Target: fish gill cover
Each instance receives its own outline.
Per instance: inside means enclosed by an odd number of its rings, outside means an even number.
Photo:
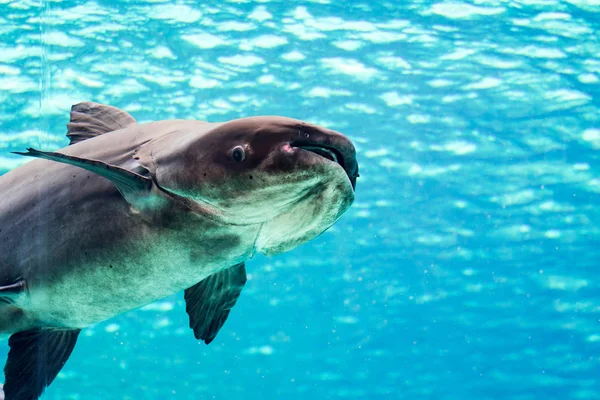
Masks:
[[[599,288],[600,224],[600,4],[597,0],[383,1],[228,1],[203,4],[192,1],[0,1],[0,170],[4,172],[26,161],[8,153],[30,146],[51,150],[67,145],[65,126],[71,105],[86,100],[108,103],[128,111],[140,121],[175,118],[221,121],[252,115],[282,115],[311,121],[348,134],[357,146],[361,172],[355,205],[330,232],[290,253],[248,262],[249,282],[218,338],[208,347],[195,341],[188,327],[181,294],[84,330],[70,360],[45,395],[47,399],[153,399],[178,398],[251,399],[596,399],[600,397],[600,292]]]

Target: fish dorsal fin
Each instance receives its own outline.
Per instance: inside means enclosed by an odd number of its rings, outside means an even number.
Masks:
[[[70,140],[70,145],[77,143],[84,140],[110,132],[124,128],[131,124],[136,123],[135,119],[126,112],[115,107],[91,102],[83,102],[72,106],[70,117],[70,121],[67,125],[68,131],[67,136]]]

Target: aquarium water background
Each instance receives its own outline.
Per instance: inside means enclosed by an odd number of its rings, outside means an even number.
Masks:
[[[5,172],[27,161],[9,153],[31,146],[51,151],[67,145],[66,126],[71,105],[88,99],[124,108],[140,121],[179,118],[222,121],[253,115],[280,115],[307,120],[345,133],[356,143],[361,171],[355,204],[333,228],[315,240],[291,252],[270,258],[258,257],[248,262],[249,281],[219,336],[209,347],[193,339],[181,293],[84,330],[68,363],[45,394],[45,399],[438,399],[600,399],[600,207],[600,4],[598,0],[380,1],[58,1],[0,0],[0,172]],[[8,345],[0,346],[3,360]]]

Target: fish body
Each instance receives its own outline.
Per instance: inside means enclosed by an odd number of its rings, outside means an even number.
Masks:
[[[280,117],[252,117],[217,124],[183,119],[139,124],[123,110],[87,101],[73,106],[68,131],[71,145],[52,153],[33,149],[18,154],[38,158],[0,177],[0,335],[10,336],[4,391],[8,400],[36,399],[51,382],[70,356],[80,329],[184,290],[189,323],[197,339],[210,343],[220,330],[246,282],[245,262],[258,252],[269,256],[293,249],[326,231],[352,205],[358,168],[353,144],[340,133],[293,119]]]

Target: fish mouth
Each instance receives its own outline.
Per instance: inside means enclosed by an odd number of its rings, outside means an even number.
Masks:
[[[334,162],[339,164],[343,167],[342,163],[339,161],[344,159],[341,154],[335,150],[326,147],[310,145],[296,145],[292,147],[298,148],[315,153]]]
[[[289,144],[293,148],[297,148],[314,153],[332,162],[339,164],[344,170],[350,180],[353,189],[355,189],[357,176],[359,176],[358,172],[358,168],[355,157],[350,155],[346,155],[340,150],[328,145],[318,143],[307,143],[300,141],[294,141]]]

